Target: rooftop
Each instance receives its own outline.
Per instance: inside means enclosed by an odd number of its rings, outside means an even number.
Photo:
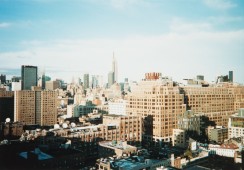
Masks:
[[[209,147],[212,148],[216,148],[229,149],[238,149],[238,147],[234,144],[226,144],[218,145],[214,145],[210,144]]]
[[[136,147],[129,145],[127,145],[127,142],[123,142],[121,141],[117,143],[116,141],[103,141],[98,143],[100,144],[98,145],[105,147],[113,149],[119,149],[123,150],[132,149],[136,149]]]
[[[144,158],[139,156],[135,156],[131,157],[123,158],[112,160],[108,158],[102,159],[100,159],[100,163],[101,162],[105,164],[109,164],[107,163],[109,162],[112,168],[116,168],[129,170],[138,169],[148,168],[149,167],[153,164],[160,162],[162,162],[162,160],[158,160],[150,159],[150,160],[148,159],[144,160]]]
[[[37,148],[33,151],[30,152],[38,156],[38,160],[44,160],[53,158],[53,157],[43,152],[41,152],[39,148]],[[28,152],[22,152],[18,155],[26,159],[28,159]]]

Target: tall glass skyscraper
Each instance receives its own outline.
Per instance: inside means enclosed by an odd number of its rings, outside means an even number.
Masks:
[[[31,90],[31,86],[37,86],[38,79],[37,72],[37,66],[22,65],[21,70],[21,76],[22,80],[21,87],[22,90]]]
[[[229,82],[233,82],[233,71],[229,71]]]
[[[83,81],[84,89],[90,88],[89,87],[89,74],[84,74]]]

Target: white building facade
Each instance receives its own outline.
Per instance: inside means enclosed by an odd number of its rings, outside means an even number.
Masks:
[[[126,100],[119,99],[121,100],[112,101],[108,102],[108,112],[109,114],[120,115],[126,115]]]
[[[243,137],[244,135],[244,108],[240,108],[242,109],[239,109],[239,112],[231,116],[230,116],[228,124],[228,138],[232,138]]]
[[[215,151],[216,153],[216,155],[227,157],[229,157],[234,158],[237,150],[238,150],[238,147],[236,145],[232,144],[223,144],[221,145],[209,145],[209,150],[211,151]]]

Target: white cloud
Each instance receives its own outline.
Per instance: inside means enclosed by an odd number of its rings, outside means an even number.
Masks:
[[[119,79],[121,82],[126,76],[131,80],[138,80],[142,78],[145,72],[157,71],[162,73],[163,75],[172,76],[174,80],[181,80],[184,78],[192,78],[198,74],[204,74],[207,80],[213,80],[216,75],[221,74],[227,74],[228,70],[234,70],[236,81],[244,83],[243,75],[241,75],[244,71],[243,67],[244,63],[242,59],[244,52],[243,46],[244,42],[244,30],[219,32],[213,31],[211,24],[205,23],[190,23],[177,19],[172,22],[170,32],[159,36],[134,36],[115,39],[61,40],[57,40],[46,42],[35,41],[25,42],[21,44],[26,50],[22,51],[4,53],[0,53],[1,62],[0,67],[11,65],[15,68],[20,68],[20,65],[25,64],[42,66],[46,67],[46,73],[54,78],[63,78],[71,82],[72,76],[81,77],[83,73],[88,72],[91,74],[100,74],[104,75],[104,82],[107,81],[106,77],[111,68],[112,56],[114,51],[118,61]]]
[[[12,24],[4,22],[3,22],[1,23],[0,24],[0,28],[6,28],[10,26]]]
[[[212,8],[221,10],[225,10],[233,8],[237,6],[234,2],[233,4],[233,1],[229,0],[203,0],[204,3],[208,6]]]

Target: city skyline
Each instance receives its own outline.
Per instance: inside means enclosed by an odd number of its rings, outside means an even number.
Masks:
[[[185,78],[193,78],[197,75],[204,75],[207,81],[214,81],[217,75],[227,75],[229,70],[234,70],[234,82],[244,83],[243,53],[244,31],[244,14],[242,10],[244,6],[244,2],[239,0],[231,1],[227,0],[175,1],[163,1],[113,0],[102,1],[94,0],[90,1],[86,0],[78,1],[74,0],[69,2],[52,0],[21,0],[13,2],[1,0],[0,4],[0,46],[0,73],[8,76],[21,75],[21,65],[34,65],[41,69],[45,68],[46,74],[54,78],[62,78],[70,82],[73,76],[80,77],[87,72],[91,75],[103,75],[105,80],[108,73],[111,69],[111,64],[114,50],[119,69],[118,74],[119,83],[127,77],[131,80],[141,80],[145,72],[161,72],[163,76],[168,76],[179,82]]]

